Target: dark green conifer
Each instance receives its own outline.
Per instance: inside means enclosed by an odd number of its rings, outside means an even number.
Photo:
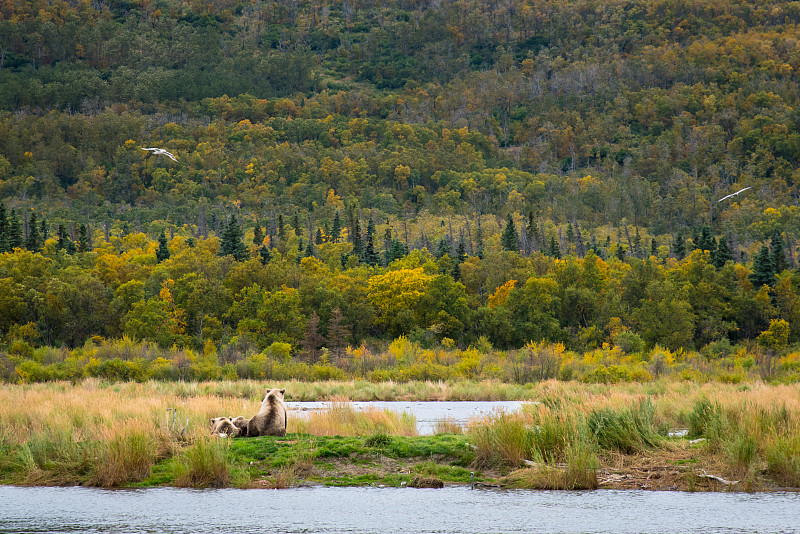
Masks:
[[[330,235],[331,241],[335,243],[339,241],[341,234],[342,225],[341,220],[340,213],[337,211],[334,216],[332,229]]]
[[[519,252],[518,241],[518,237],[512,215],[508,215],[507,223],[501,238],[501,243],[504,250]]]
[[[678,230],[673,245],[673,253],[678,260],[682,260],[686,254],[686,244],[684,236],[682,230]]]
[[[712,264],[718,269],[724,267],[727,261],[731,261],[733,258],[731,251],[726,238],[720,237],[715,251],[712,255]]]
[[[771,250],[775,273],[778,274],[789,268],[789,265],[786,256],[784,243],[781,235],[779,231],[775,230],[771,238],[770,246]]]
[[[88,233],[88,229],[85,224],[81,224],[79,228],[78,236],[77,251],[82,253],[87,252],[91,250],[91,244]]]
[[[306,247],[304,253],[304,257],[315,257],[316,254],[313,239],[308,239]]]
[[[749,276],[749,278],[756,289],[760,289],[764,285],[772,286],[775,281],[775,268],[772,255],[768,245],[764,244],[754,259],[753,264],[753,269]]]
[[[364,243],[361,228],[360,220],[356,218],[354,224],[354,230],[353,234],[351,238],[353,245],[353,253],[361,262],[364,258]]]
[[[559,247],[556,241],[554,236],[551,236],[550,240],[549,249],[549,255],[554,258],[559,259],[561,258],[561,252]]]
[[[295,212],[293,219],[293,223],[294,231],[296,236],[301,236],[302,234],[302,230],[300,225],[299,214],[298,212]]]
[[[450,246],[446,239],[447,238],[442,237],[437,244],[437,248],[434,254],[437,260],[441,258],[446,255],[451,255],[452,251]]]
[[[43,217],[40,222],[40,234],[42,241],[42,246],[49,237],[49,234],[48,227],[47,223],[44,217]]]
[[[315,244],[317,245],[321,245],[324,243],[324,239],[323,234],[321,228],[317,228],[317,230],[315,236]]]
[[[5,207],[3,203],[0,203],[0,253],[6,252],[9,250],[8,245],[8,238],[9,222],[7,216]]]
[[[238,261],[246,261],[248,254],[243,239],[243,232],[238,223],[235,214],[231,214],[223,231],[218,255],[222,256],[229,255],[233,256]]]
[[[269,263],[272,257],[272,254],[269,249],[266,245],[262,245],[259,250],[259,258],[262,264],[265,265]]]
[[[377,265],[380,261],[380,257],[375,250],[374,245],[374,239],[373,234],[368,234],[364,254],[364,262],[372,266]]]
[[[278,235],[281,239],[285,236],[284,225],[285,225],[284,221],[283,216],[282,214],[279,214],[278,221]]]
[[[658,256],[658,248],[657,243],[655,238],[651,238],[650,254],[651,256],[656,257]]]
[[[35,212],[32,212],[29,219],[29,232],[25,242],[25,248],[33,252],[40,251],[43,245],[43,241],[40,234]]]
[[[262,230],[260,222],[256,219],[256,225],[254,229],[253,244],[257,247],[262,247],[264,239],[264,234]]]
[[[16,248],[22,248],[24,244],[23,242],[22,227],[21,223],[14,210],[12,209],[9,219],[7,232],[8,236],[7,239],[7,250],[12,251]]]
[[[158,239],[158,247],[156,251],[156,255],[157,263],[161,263],[170,257],[170,252],[168,246],[167,239],[165,235],[165,231],[162,229]]]
[[[703,226],[700,235],[696,244],[696,248],[705,251],[713,252],[716,245],[716,242],[712,234],[711,229],[707,226]]]

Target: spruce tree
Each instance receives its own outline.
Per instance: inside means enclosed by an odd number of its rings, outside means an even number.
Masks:
[[[29,232],[25,242],[26,249],[35,252],[40,251],[43,245],[43,241],[40,235],[35,212],[32,212],[29,219]]]
[[[239,226],[235,214],[231,214],[223,231],[218,255],[222,256],[229,255],[233,256],[238,261],[245,261],[248,256],[247,250],[243,241],[243,232]]]
[[[658,256],[658,248],[657,243],[655,238],[651,238],[650,254],[651,256],[656,257]]]
[[[260,223],[257,219],[256,224],[254,229],[253,244],[257,247],[263,246],[264,236]]]
[[[158,239],[158,247],[156,251],[156,255],[157,263],[161,263],[170,257],[170,252],[168,248],[167,239],[165,235],[165,231],[162,229]]]
[[[705,251],[713,252],[716,244],[716,242],[713,237],[711,230],[708,226],[703,226],[698,240],[696,244],[696,248]]]
[[[7,234],[8,234],[7,241],[7,250],[12,251],[16,248],[20,248],[23,246],[22,225],[15,212],[16,211],[12,209],[9,219]]]
[[[731,261],[733,259],[731,251],[726,238],[720,237],[716,250],[712,255],[712,264],[718,269],[724,267],[727,261]]]
[[[69,240],[67,233],[63,224],[59,224],[57,231],[57,238],[58,240],[56,246],[56,250],[65,250],[67,247],[67,243]]]
[[[364,245],[360,221],[359,219],[355,219],[354,226],[354,230],[353,234],[351,238],[353,245],[353,253],[359,260],[359,261],[363,260],[364,254]]]
[[[316,254],[314,245],[314,241],[311,239],[309,239],[306,246],[304,254],[304,257],[315,257]]]
[[[259,251],[259,255],[262,265],[266,265],[271,259],[272,255],[266,245],[262,245]]]
[[[437,248],[435,252],[435,256],[437,260],[441,258],[446,255],[451,255],[451,248],[445,237],[442,237],[437,244]]]
[[[321,245],[324,243],[324,239],[321,228],[317,228],[317,229],[315,237],[315,244],[317,245]]]
[[[772,286],[775,281],[775,268],[772,255],[768,245],[764,243],[753,261],[753,269],[749,276],[749,278],[756,289],[760,289],[764,285]]]
[[[295,235],[299,237],[303,234],[301,229],[299,217],[299,213],[296,211],[293,218],[293,224]]]
[[[785,248],[783,240],[779,231],[776,229],[771,238],[770,244],[775,272],[776,274],[780,273],[789,268],[789,265],[786,256]]]
[[[673,252],[675,256],[678,260],[682,260],[686,254],[686,244],[685,239],[681,230],[679,230],[676,235],[675,240],[673,244]]]
[[[504,250],[517,252],[519,251],[517,234],[512,215],[509,213],[507,222],[501,238],[501,242]]]
[[[284,222],[283,215],[279,213],[278,222],[278,237],[282,238],[285,236],[284,227],[285,223]]]
[[[85,224],[81,224],[79,228],[77,248],[77,251],[83,253],[90,251],[91,247],[91,244],[88,233],[88,229]]]
[[[3,203],[0,203],[0,253],[6,252],[9,250],[8,245],[8,238],[9,222],[7,216],[5,207]]]
[[[338,242],[341,236],[342,224],[340,214],[337,210],[333,220],[333,225],[331,231],[331,241],[335,243]]]
[[[550,240],[549,249],[549,255],[554,258],[559,259],[561,258],[561,252],[559,247],[556,241],[554,236],[551,236]]]
[[[364,262],[372,266],[377,265],[380,261],[380,257],[375,250],[374,245],[374,241],[373,234],[367,234],[367,241],[364,253]]]
[[[40,234],[42,241],[42,246],[47,239],[48,239],[49,235],[49,233],[47,223],[44,217],[43,217],[40,222]]]

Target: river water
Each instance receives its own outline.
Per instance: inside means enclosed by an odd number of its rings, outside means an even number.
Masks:
[[[472,490],[462,487],[439,489],[385,488],[341,488],[313,487],[282,490],[192,490],[172,488],[158,488],[139,490],[105,490],[79,487],[59,488],[29,488],[0,486],[0,533],[72,533],[123,534],[153,533],[178,534],[201,533],[394,533],[530,533],[663,534],[681,533],[746,534],[779,534],[800,532],[800,493],[695,493],[599,490],[582,492],[502,490]]]
[[[405,412],[414,416],[417,423],[417,429],[420,435],[428,435],[433,434],[437,422],[446,420],[464,425],[472,418],[488,415],[499,410],[509,412],[518,411],[525,402],[522,401],[405,401],[355,401],[350,404],[357,410],[363,410],[369,408],[376,408],[382,410],[388,410],[400,413]],[[329,402],[288,401],[286,405],[289,410],[289,417],[301,417],[310,410],[323,410],[328,408]]]

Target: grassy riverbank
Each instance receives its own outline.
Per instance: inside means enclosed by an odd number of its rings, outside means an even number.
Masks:
[[[289,413],[289,434],[283,438],[214,439],[208,436],[208,421],[212,416],[256,413],[264,387],[254,382],[182,384],[146,383],[87,382],[0,386],[0,483],[46,485],[87,485],[117,487],[169,485],[193,487],[287,487],[304,484],[357,485],[407,485],[468,484],[472,472],[479,483],[511,487],[548,488],[628,488],[753,491],[800,487],[800,385],[771,386],[760,383],[732,385],[678,382],[614,385],[586,385],[548,381],[523,387],[489,383],[411,383],[402,385],[357,383],[269,384],[286,387],[289,400],[335,400],[329,412]],[[487,399],[513,398],[531,401],[517,414],[498,413],[463,426],[442,420],[435,436],[416,436],[414,417],[376,410],[355,412],[344,397],[419,400],[464,398],[465,392],[485,391]]]

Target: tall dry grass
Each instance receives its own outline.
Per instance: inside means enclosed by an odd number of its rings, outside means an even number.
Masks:
[[[357,411],[347,397],[336,397],[330,402],[327,410],[310,412],[307,418],[293,418],[292,423],[289,427],[293,432],[323,436],[339,435],[344,436],[365,436],[377,434],[387,434],[409,436],[417,435],[415,418],[408,414],[372,408]]]

